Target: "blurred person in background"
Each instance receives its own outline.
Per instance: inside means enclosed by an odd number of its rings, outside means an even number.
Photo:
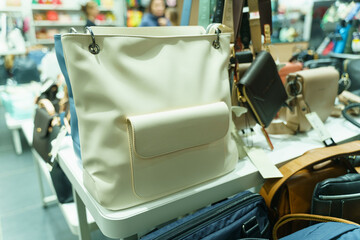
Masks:
[[[96,3],[92,1],[88,1],[85,5],[82,6],[82,10],[85,14],[86,18],[86,25],[84,26],[96,26],[95,21],[96,18],[99,13],[99,11],[98,7]]]
[[[169,7],[167,8],[166,8],[165,12],[165,16],[170,22],[172,26],[177,26],[179,25],[178,12],[176,8],[174,7]]]
[[[166,5],[164,0],[151,0],[149,4],[147,12],[145,13],[139,26],[139,27],[154,26],[171,26],[171,22],[165,16]]]

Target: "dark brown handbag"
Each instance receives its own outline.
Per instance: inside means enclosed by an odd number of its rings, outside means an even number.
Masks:
[[[355,155],[360,153],[360,141],[354,141],[352,142],[331,147],[321,148],[311,150],[305,153],[301,156],[283,165],[279,170],[283,174],[283,178],[279,179],[270,179],[266,181],[260,191],[260,193],[264,198],[266,203],[270,210],[270,216],[275,223],[281,217],[288,214],[299,213],[310,213],[312,197],[313,191],[317,183],[326,179],[343,175],[349,172],[356,172],[349,162],[347,157],[350,155]],[[293,225],[283,233],[288,234],[306,226],[300,222]]]
[[[41,99],[39,102],[39,107],[36,109],[34,121],[33,140],[33,147],[46,162],[49,162],[50,158],[49,154],[51,150],[51,141],[50,137],[54,126],[60,124],[60,122],[56,123],[55,116],[55,110],[51,102],[47,99]]]
[[[287,98],[287,94],[278,73],[276,65],[270,53],[264,51],[259,52],[254,61],[237,84],[238,92],[238,100],[246,106],[253,115],[257,122],[259,124],[263,127],[267,127],[276,115],[279,110],[284,104]]]

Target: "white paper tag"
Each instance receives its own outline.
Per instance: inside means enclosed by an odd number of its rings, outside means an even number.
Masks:
[[[264,179],[271,178],[279,178],[283,177],[282,173],[279,170],[271,161],[266,154],[263,149],[254,147],[250,148],[245,147],[248,156],[252,162],[259,171],[262,176]]]
[[[250,20],[255,19],[260,19],[260,14],[257,10],[257,12],[250,12],[249,17]]]
[[[52,164],[53,163],[55,158],[57,155],[61,145],[67,133],[66,127],[64,126],[62,126],[58,135],[57,136],[57,137],[50,153],[51,157],[50,163]]]
[[[312,112],[305,115],[307,119],[311,125],[318,134],[321,141],[326,141],[329,139],[331,139],[331,136],[327,130],[324,124],[321,120],[316,112]]]

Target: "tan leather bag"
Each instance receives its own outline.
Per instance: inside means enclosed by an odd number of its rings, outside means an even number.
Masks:
[[[264,198],[266,203],[270,210],[270,216],[274,222],[284,215],[296,213],[310,213],[311,201],[314,187],[319,182],[328,178],[340,176],[346,174],[348,171],[355,172],[355,170],[349,163],[346,157],[350,155],[360,154],[360,140],[347,143],[331,147],[321,148],[311,150],[305,153],[301,156],[283,165],[279,170],[283,174],[283,178],[277,179],[268,179],[261,188],[260,193]],[[292,228],[287,230],[295,231],[303,226],[301,222],[293,224]]]
[[[285,122],[276,122],[271,124],[267,129],[268,133],[273,134],[294,134],[298,132],[305,132],[311,129],[311,126],[305,116],[307,113],[316,112],[323,122],[329,117],[334,107],[335,99],[337,95],[339,75],[338,71],[333,67],[321,67],[321,68],[302,70],[288,75],[287,80],[286,89],[290,100],[289,105],[291,109],[287,108],[281,108],[279,117]]]

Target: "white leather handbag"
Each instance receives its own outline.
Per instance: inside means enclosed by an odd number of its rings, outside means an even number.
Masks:
[[[237,147],[230,135],[230,95],[228,73],[228,67],[230,51],[230,34],[221,33],[207,34],[203,27],[190,27],[132,28],[114,28],[92,27],[87,34],[74,33],[64,34],[61,39],[79,121],[79,128],[84,185],[93,197],[105,208],[115,210],[127,208],[156,199],[223,175],[234,169],[238,159]]]

